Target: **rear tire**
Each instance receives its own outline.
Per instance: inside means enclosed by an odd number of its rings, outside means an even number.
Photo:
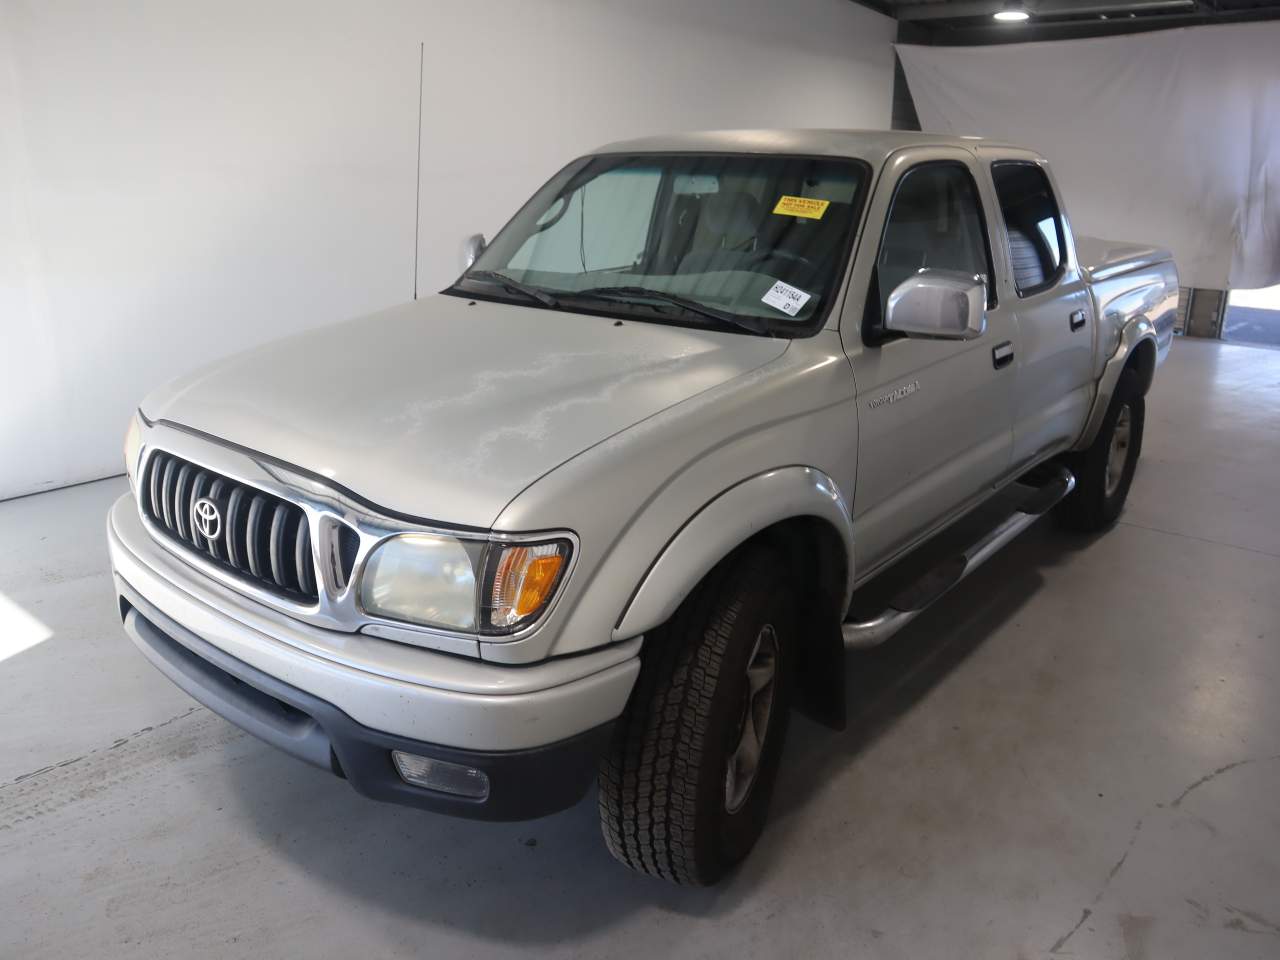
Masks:
[[[1126,369],[1120,376],[1115,393],[1095,439],[1089,448],[1066,457],[1066,464],[1076,476],[1076,488],[1056,509],[1055,516],[1065,528],[1079,532],[1094,532],[1106,529],[1115,523],[1123,509],[1136,469],[1141,450],[1145,417],[1145,402],[1135,372]]]
[[[633,869],[682,884],[710,885],[748,854],[763,830],[787,726],[793,665],[795,619],[794,594],[781,556],[758,544],[741,549],[721,563],[681,606],[671,620],[647,636],[640,676],[600,771],[600,816],[605,842],[614,857]]]

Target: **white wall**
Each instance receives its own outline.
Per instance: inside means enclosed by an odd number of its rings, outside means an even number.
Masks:
[[[121,471],[119,443],[127,416],[149,389],[211,357],[412,297],[419,43],[425,43],[419,280],[423,292],[439,288],[455,276],[461,238],[479,229],[490,236],[537,186],[573,156],[612,139],[683,129],[747,126],[888,126],[892,77],[892,21],[845,0],[519,0],[387,2],[58,2],[0,0],[0,499]]]

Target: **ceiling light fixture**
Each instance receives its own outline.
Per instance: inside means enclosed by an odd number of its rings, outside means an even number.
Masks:
[[[1003,22],[1024,22],[1028,20],[1030,15],[1024,8],[1022,4],[1019,0],[1008,0],[1000,11],[993,14],[995,20]]]

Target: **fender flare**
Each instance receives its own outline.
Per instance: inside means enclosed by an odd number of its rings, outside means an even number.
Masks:
[[[1105,365],[1098,382],[1097,392],[1084,429],[1073,450],[1084,450],[1092,444],[1098,433],[1121,375],[1129,363],[1130,359],[1142,343],[1149,340],[1157,357],[1159,348],[1155,325],[1145,316],[1138,316],[1129,320],[1120,331],[1119,341],[1114,353]]]
[[[624,610],[612,634],[615,640],[637,636],[667,621],[703,577],[732,550],[762,530],[783,520],[813,516],[830,524],[839,536],[846,554],[846,580],[842,611],[848,606],[853,584],[853,526],[850,505],[833,479],[816,468],[796,465],[772,469],[737,483],[707,503],[671,538],[646,572]]]

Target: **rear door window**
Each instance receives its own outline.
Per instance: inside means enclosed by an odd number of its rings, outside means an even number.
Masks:
[[[1019,295],[1024,297],[1048,288],[1057,280],[1063,271],[1065,242],[1062,217],[1047,176],[1039,165],[1031,162],[1001,161],[992,165],[992,176],[1004,223],[1010,254],[1013,279]]]

